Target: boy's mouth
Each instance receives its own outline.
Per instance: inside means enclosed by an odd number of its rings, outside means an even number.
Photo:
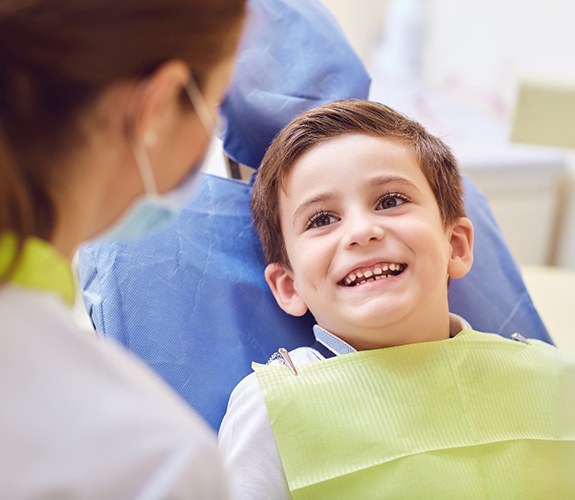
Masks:
[[[401,263],[384,263],[382,262],[369,267],[355,269],[338,282],[339,285],[351,287],[354,286],[361,285],[368,282],[393,277],[399,275],[407,268],[407,264]]]

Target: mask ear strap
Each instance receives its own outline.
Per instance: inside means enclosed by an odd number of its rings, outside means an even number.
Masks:
[[[193,75],[185,85],[185,89],[190,100],[195,109],[196,113],[206,132],[210,136],[212,135],[215,121],[210,112],[204,98],[199,90]]]
[[[143,79],[134,91],[131,98],[128,106],[127,119],[127,123],[126,127],[129,143],[132,150],[144,189],[146,195],[157,196],[158,192],[156,182],[153,173],[153,169],[148,155],[141,140],[136,134],[134,125],[135,115],[135,104],[136,96],[142,92],[147,83],[147,79]]]
[[[131,146],[144,188],[146,195],[156,196],[158,193],[151,163],[148,155],[141,143],[135,144],[131,141]]]

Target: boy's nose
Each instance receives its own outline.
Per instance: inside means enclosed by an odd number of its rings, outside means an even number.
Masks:
[[[343,241],[346,248],[350,248],[356,246],[362,247],[368,245],[369,243],[383,239],[385,232],[382,226],[375,221],[370,219],[358,220],[349,221],[349,227]]]

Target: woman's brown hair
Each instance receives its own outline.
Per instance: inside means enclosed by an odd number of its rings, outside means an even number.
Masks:
[[[266,153],[258,170],[253,190],[251,203],[254,222],[260,238],[267,263],[279,263],[290,267],[282,233],[279,211],[280,190],[284,189],[285,180],[298,158],[305,152],[316,145],[342,135],[356,133],[397,140],[413,148],[420,166],[436,198],[444,225],[446,226],[465,214],[461,179],[457,163],[451,151],[441,140],[429,133],[417,122],[380,103],[363,100],[345,100],[332,102],[303,113],[295,118],[276,136]]]
[[[79,118],[108,86],[123,80],[144,78],[166,61],[176,59],[186,63],[201,88],[211,70],[220,62],[233,54],[238,41],[245,12],[245,0],[0,0],[0,237],[8,232],[16,235],[20,250],[23,241],[31,235],[49,240],[55,224],[55,207],[49,189],[57,179],[65,178],[66,173],[58,170],[57,158],[83,139]]]

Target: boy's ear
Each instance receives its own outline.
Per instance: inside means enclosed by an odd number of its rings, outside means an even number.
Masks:
[[[294,316],[303,316],[307,311],[307,306],[300,297],[296,289],[293,277],[293,273],[283,265],[278,263],[272,263],[267,266],[265,270],[265,278],[279,306],[287,313]]]
[[[448,266],[448,273],[450,277],[456,279],[465,276],[472,266],[473,260],[473,226],[470,220],[466,217],[461,217],[452,225],[450,240],[451,253]]]

